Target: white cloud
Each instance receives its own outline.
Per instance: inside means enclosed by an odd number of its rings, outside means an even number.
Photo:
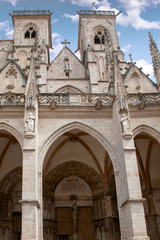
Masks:
[[[51,21],[51,24],[59,22],[58,21],[58,19],[55,19]]]
[[[160,0],[152,0],[152,2],[155,6],[159,4],[160,4]]]
[[[52,39],[60,38],[61,40],[62,36],[60,34],[55,32],[56,33],[52,33]]]
[[[61,43],[56,44],[58,45],[53,45],[53,49],[50,49],[50,59],[52,62],[54,58],[58,55],[61,50],[62,50],[63,46]]]
[[[131,44],[127,44],[127,45],[121,48],[121,50],[125,53],[129,51],[131,47]]]
[[[5,22],[0,22],[0,31],[6,29],[7,27],[7,30],[9,26],[9,22],[7,21],[3,21]]]
[[[80,0],[82,1],[76,0],[60,0],[60,2],[63,2],[68,1],[73,4],[76,5],[80,6],[87,7],[87,6],[91,8],[94,1],[96,3],[92,6],[96,10],[102,10],[115,11],[116,15],[121,9],[124,12],[120,14],[117,18],[117,23],[122,26],[126,27],[130,25],[137,30],[142,29],[160,29],[160,21],[149,21],[142,18],[142,12],[146,11],[148,9],[149,11],[151,7],[155,7],[160,4],[160,0],[118,0],[118,2],[120,10],[112,7],[111,5],[112,1],[110,0]],[[76,15],[72,15],[66,14],[66,18],[67,17],[71,18],[73,22],[79,21],[78,20],[78,16]]]
[[[80,51],[77,51],[75,54],[78,59],[82,59],[80,57]]]
[[[142,67],[142,71],[146,74],[149,74],[152,79],[154,75],[153,74],[153,69],[152,64],[149,63],[143,59],[141,59],[137,61],[136,62],[137,67],[140,67],[138,68]]]
[[[4,39],[13,39],[13,32],[14,32],[12,28],[10,27],[10,23],[7,21],[3,21],[5,22],[0,22],[0,32],[1,30],[3,35],[1,37]]]
[[[114,8],[111,7],[111,3],[107,0],[101,0],[103,1],[98,1],[95,5],[98,7],[97,10],[110,11],[114,11],[118,12],[118,10]]]
[[[148,9],[154,5],[156,5],[160,4],[160,1],[158,0],[129,0],[131,1],[125,0],[119,0],[120,6],[125,12],[125,14],[120,14],[117,18],[117,23],[118,23],[123,26],[127,26],[126,27],[130,25],[134,28],[138,30],[139,29],[160,29],[160,21],[148,21],[142,18],[141,16],[142,12],[146,11],[148,7]]]
[[[62,50],[63,46],[61,43],[63,39],[63,35],[62,37],[59,33],[54,32],[56,33],[52,33],[53,47],[53,49],[50,49],[50,57],[51,61],[58,55],[61,50]]]
[[[65,12],[64,17],[69,18],[73,21],[71,22],[75,22],[73,23],[78,22],[79,18],[79,15],[78,14],[74,15],[66,14]]]
[[[70,3],[71,1],[71,4],[84,7],[90,6],[91,7],[93,2],[95,2],[95,4],[99,3],[99,1],[97,0],[68,0]],[[60,0],[60,2],[65,2],[66,0]]]
[[[0,1],[7,2],[11,3],[13,6],[17,6],[16,5],[18,1],[19,0],[0,0]]]
[[[121,36],[121,32],[118,31],[117,34],[119,38]]]
[[[8,39],[13,39],[14,30],[13,29],[9,31],[8,30],[5,34],[5,37]]]

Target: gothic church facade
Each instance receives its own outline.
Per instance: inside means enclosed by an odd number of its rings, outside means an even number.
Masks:
[[[115,25],[116,17],[115,13],[111,11],[79,11],[79,22],[78,45],[81,56],[81,62],[68,47],[66,41],[63,49],[51,64],[49,50],[52,46],[51,29],[51,11],[38,11],[14,11],[11,15],[14,27],[14,33],[13,40],[0,40],[0,240],[129,240],[160,240],[160,92],[160,56],[159,51],[150,33],[149,35],[150,49],[156,82],[154,84],[133,61],[126,62],[123,53],[120,49]]]

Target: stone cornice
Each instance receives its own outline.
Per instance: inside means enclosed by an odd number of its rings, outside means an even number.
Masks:
[[[130,198],[132,199],[128,199],[121,204],[121,208],[123,208],[126,204],[135,203],[142,203],[146,201],[146,199],[145,198],[135,199]]]
[[[34,205],[38,208],[40,208],[40,204],[39,201],[35,200],[27,200],[21,199],[23,200],[19,200],[19,203],[24,204]]]

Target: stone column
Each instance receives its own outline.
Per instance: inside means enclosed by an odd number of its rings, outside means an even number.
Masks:
[[[39,201],[41,208],[40,206],[39,213],[39,217],[38,215],[39,221],[39,239],[42,240],[43,240],[43,213],[44,215],[43,210],[44,210],[43,207],[43,195],[42,191],[43,193],[42,187],[43,189],[43,181],[42,177],[43,179],[43,174],[40,172],[38,172],[38,190],[39,188],[38,197]]]
[[[133,138],[132,137],[127,139],[122,138],[122,143],[123,149],[120,156],[121,166],[119,172],[115,173],[116,185],[118,201],[119,211],[119,215],[121,231],[121,240],[148,240],[149,238],[147,235],[145,219],[144,210],[143,205],[144,199],[142,199],[140,183],[139,175],[136,156]]]
[[[154,203],[153,198],[153,192],[152,188],[147,188],[145,191],[146,196],[146,200],[148,211],[147,217],[146,215],[149,224],[149,228],[148,232],[151,238],[155,240],[159,240],[160,239],[159,236],[157,223],[156,219],[156,215]]]
[[[118,230],[116,233],[116,229],[119,229],[118,219],[117,218],[119,217],[114,215],[114,211],[113,206],[114,208],[112,201],[113,201],[111,196],[110,195],[106,195],[105,198],[106,211],[105,220],[105,231],[106,239],[112,240],[116,240],[120,239],[120,234]]]
[[[130,125],[130,118],[129,109],[127,104],[127,100],[123,96],[122,80],[119,82],[120,74],[119,72],[115,77],[117,82],[116,86],[119,99],[113,103],[113,121],[115,132],[115,140],[118,156],[118,166],[114,169],[117,195],[118,207],[120,224],[121,234],[121,240],[148,240],[149,238],[147,235],[146,225],[143,205],[144,199],[142,198],[140,182],[139,174],[135,149],[134,140],[132,134],[132,129]],[[117,63],[115,63],[115,73],[119,71],[117,67]],[[124,119],[123,112],[125,116],[126,115]]]
[[[23,168],[22,179],[22,200],[20,200],[20,201],[22,205],[22,235],[21,240],[39,240],[43,239],[41,235],[40,226],[40,216],[41,218],[40,211],[40,207],[43,207],[42,206],[42,201],[40,206],[40,201],[39,203],[40,196],[37,194],[39,193],[38,164],[38,108],[34,109],[33,107],[28,107],[25,112],[25,116],[28,116],[28,112],[31,113],[34,118],[32,129],[28,129],[28,124],[25,128],[23,148],[23,165],[22,170]],[[27,119],[27,117],[24,118]],[[41,180],[40,183],[41,185]]]
[[[24,142],[23,155],[23,176],[22,181],[23,179],[22,186],[22,200],[20,201],[22,204],[22,240],[38,240],[39,226],[38,218],[40,205],[38,199],[38,186],[37,181],[38,183],[37,168],[37,158],[36,147],[35,138],[26,138]]]
[[[103,225],[101,228],[102,238],[102,240],[106,240],[105,231],[105,229]]]

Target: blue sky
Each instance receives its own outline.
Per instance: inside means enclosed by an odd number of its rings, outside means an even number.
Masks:
[[[78,30],[78,16],[76,11],[83,10],[91,10],[91,8],[95,10],[115,10],[116,12],[123,11],[117,18],[116,28],[118,33],[120,46],[125,55],[126,62],[130,60],[128,56],[131,52],[133,60],[137,62],[138,67],[143,67],[143,71],[150,74],[151,79],[154,79],[150,54],[149,49],[148,32],[150,31],[159,48],[160,42],[160,0],[89,0],[15,0],[0,0],[0,7],[1,11],[0,16],[0,39],[4,40],[7,39],[12,39],[13,31],[13,27],[11,17],[8,15],[14,10],[49,10],[53,12],[52,19],[52,41],[54,50],[51,50],[51,58],[53,59],[63,47],[61,43],[65,38],[72,43],[68,46],[73,52],[77,50]]]

